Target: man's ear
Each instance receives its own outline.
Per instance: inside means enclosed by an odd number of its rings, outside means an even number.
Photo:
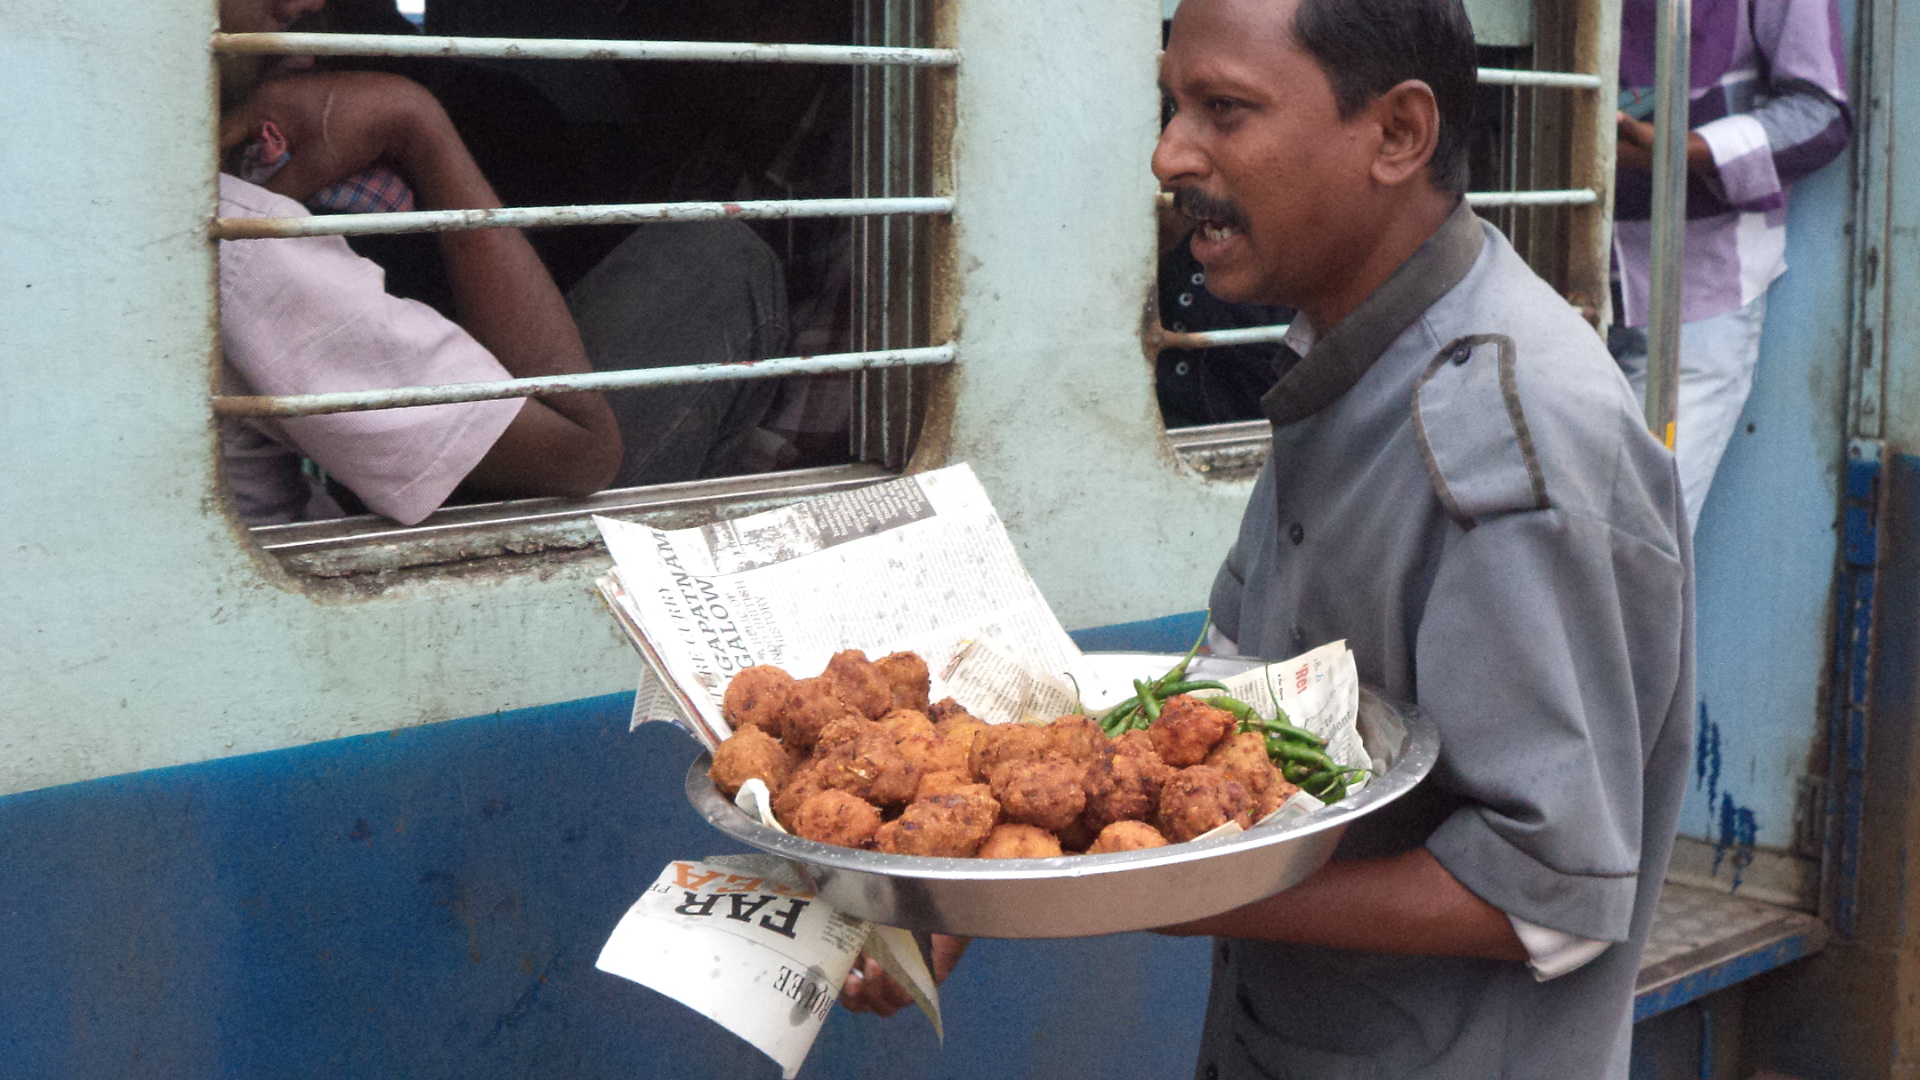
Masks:
[[[1421,80],[1407,80],[1386,91],[1370,104],[1369,110],[1379,127],[1381,140],[1370,170],[1374,181],[1386,186],[1397,186],[1423,175],[1437,145],[1440,121],[1436,99],[1430,87]]]

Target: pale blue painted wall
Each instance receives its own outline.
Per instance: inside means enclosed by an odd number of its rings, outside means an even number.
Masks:
[[[1718,776],[1695,782],[1682,816],[1682,834],[1718,842],[1724,810],[1750,813],[1760,847],[1788,847],[1809,750],[1824,721],[1823,678],[1830,651],[1830,615],[1847,386],[1846,348],[1849,336],[1853,155],[1850,151],[1792,191],[1788,238],[1789,272],[1772,286],[1760,365],[1745,413],[1717,475],[1696,536],[1700,681],[1709,741],[1718,733]],[[1840,4],[1850,41],[1854,26],[1854,2]]]

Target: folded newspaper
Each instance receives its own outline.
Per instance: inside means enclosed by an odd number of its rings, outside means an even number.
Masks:
[[[720,706],[729,679],[747,667],[769,663],[797,673],[820,671],[839,650],[915,651],[928,662],[934,700],[950,695],[988,723],[1051,718],[1083,706],[1096,713],[1130,693],[1131,677],[1080,654],[1026,572],[989,498],[969,467],[958,465],[698,528],[670,530],[596,517],[616,566],[595,585],[645,662],[632,720],[678,723],[711,751],[731,733]],[[815,897],[804,866],[757,854],[674,861],[623,918],[602,953],[598,966],[666,994],[717,1021],[779,1062],[789,1077],[799,1068],[857,955],[863,950],[896,977],[940,1029],[938,994],[912,935],[838,913]],[[1282,708],[1293,722],[1329,739],[1328,754],[1343,765],[1373,767],[1357,733],[1358,681],[1346,643],[1337,641],[1291,660],[1222,680],[1234,695],[1269,716]],[[751,780],[737,799],[743,810],[776,829],[764,785]],[[1321,804],[1302,792],[1275,815],[1303,814]]]

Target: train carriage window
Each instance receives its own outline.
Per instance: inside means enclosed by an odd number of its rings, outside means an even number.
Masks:
[[[214,237],[286,245],[292,236],[338,237],[384,272],[384,292],[467,327],[475,294],[446,253],[466,229],[512,222],[524,233],[579,327],[593,371],[511,387],[509,376],[431,378],[376,390],[331,392],[340,380],[236,379],[235,349],[284,345],[274,326],[229,333],[245,294],[222,288],[227,390],[215,400],[235,496],[257,542],[295,569],[326,576],[593,544],[589,513],[630,513],[673,524],[876,479],[906,466],[929,373],[953,357],[934,331],[930,253],[952,201],[942,189],[941,142],[926,119],[957,55],[928,45],[929,12],[912,0],[539,3],[532,0],[223,0],[218,58],[316,69],[282,77],[399,75],[429,90],[507,210],[479,213],[415,208],[408,177],[375,167],[301,196],[314,217],[283,219],[224,203]],[[392,499],[370,506],[364,477],[393,466],[394,451],[372,466],[347,452],[331,470],[316,452],[300,463],[301,500],[249,500],[262,456],[297,460],[318,417],[347,417],[338,430],[381,432],[393,407],[526,397],[557,403],[566,390],[606,395],[626,446],[613,485],[590,496],[504,499],[469,475],[432,514],[403,526]],[[243,96],[223,91],[223,173],[267,187],[300,151],[288,133],[248,112],[230,135]],[[227,16],[248,8],[305,9],[291,26]]]

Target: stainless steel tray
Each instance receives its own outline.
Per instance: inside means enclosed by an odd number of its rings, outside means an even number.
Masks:
[[[780,833],[749,818],[714,787],[706,774],[710,759],[703,754],[686,775],[688,801],[715,827],[749,845],[802,864],[824,900],[847,914],[911,930],[997,938],[1057,938],[1100,935],[1172,925],[1228,911],[1292,886],[1323,865],[1350,823],[1411,791],[1431,770],[1439,749],[1436,729],[1411,707],[1394,704],[1362,688],[1359,729],[1369,752],[1388,767],[1362,790],[1336,804],[1284,822],[1269,822],[1237,835],[1132,852],[1014,860],[945,859],[892,855],[829,845]],[[1177,656],[1109,653],[1090,658],[1133,679],[1165,671]],[[1194,677],[1219,677],[1245,670],[1257,662],[1235,657],[1199,657],[1190,669]]]

